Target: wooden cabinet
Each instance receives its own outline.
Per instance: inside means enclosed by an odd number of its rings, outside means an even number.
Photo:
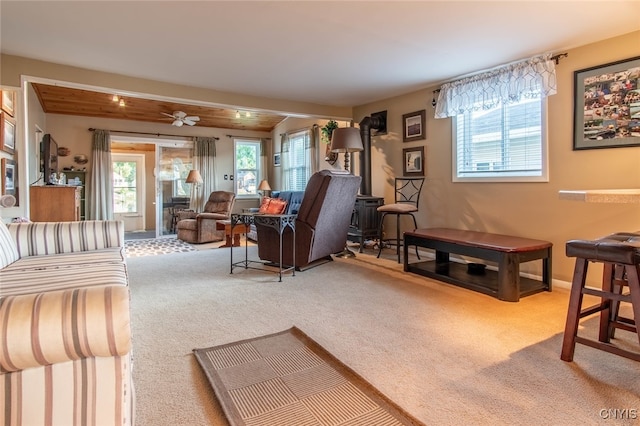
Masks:
[[[48,186],[30,186],[30,221],[36,222],[79,221],[81,216],[81,208],[80,204],[81,194],[81,188],[76,186],[63,186],[52,185]]]

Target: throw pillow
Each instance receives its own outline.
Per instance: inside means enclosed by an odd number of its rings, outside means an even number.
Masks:
[[[269,203],[268,207],[267,208],[267,213],[270,214],[280,214],[284,213],[285,210],[287,205],[287,201],[285,200],[280,199],[276,198],[272,198]]]
[[[267,197],[263,197],[261,204],[258,210],[259,213],[267,213],[267,210],[272,199],[273,198]]]

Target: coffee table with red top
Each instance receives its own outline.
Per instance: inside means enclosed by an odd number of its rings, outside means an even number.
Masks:
[[[226,241],[224,245],[220,246],[221,248],[230,247],[240,247],[240,234],[246,234],[249,230],[249,226],[242,223],[237,223],[232,228],[230,220],[217,220],[216,223],[216,230],[224,230],[225,232]]]

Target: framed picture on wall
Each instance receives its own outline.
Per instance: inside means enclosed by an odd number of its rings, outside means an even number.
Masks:
[[[15,151],[15,143],[16,127],[15,120],[4,111],[2,111],[0,118],[0,148],[6,152],[13,154]]]
[[[418,111],[403,115],[403,142],[407,142],[426,139],[426,131],[425,127],[426,119],[426,110]]]
[[[275,153],[274,156],[274,166],[277,167],[281,166],[281,153]]]
[[[17,190],[17,170],[15,161],[7,158],[2,158],[0,164],[2,180],[1,185],[1,195],[11,195],[16,196]]]
[[[574,137],[573,150],[640,146],[640,88],[638,84],[640,77],[640,57],[636,57],[580,70],[574,72]]]
[[[403,176],[407,177],[418,176],[425,176],[424,168],[424,147],[420,147],[412,148],[407,148],[403,149]]]
[[[2,90],[1,93],[1,109],[13,117],[14,116],[15,100],[15,92],[11,91],[6,91]]]

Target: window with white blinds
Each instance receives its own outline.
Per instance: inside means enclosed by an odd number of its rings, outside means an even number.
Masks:
[[[501,181],[512,182],[535,181],[548,181],[546,152],[547,152],[545,109],[546,98],[523,98],[522,100],[487,110],[470,111],[456,116],[454,121],[453,182],[474,181]]]
[[[309,131],[303,131],[289,135],[288,139],[289,145],[289,151],[282,154],[288,156],[284,164],[284,177],[287,183],[287,189],[294,191],[304,191],[307,183],[310,177],[310,161],[308,148],[310,135]]]

